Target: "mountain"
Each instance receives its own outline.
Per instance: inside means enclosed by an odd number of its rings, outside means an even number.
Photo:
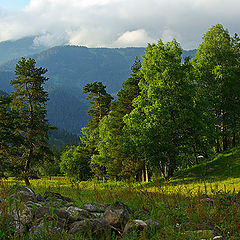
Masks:
[[[46,47],[42,46],[35,45],[34,42],[35,37],[26,37],[18,40],[12,41],[6,41],[0,42],[0,64],[19,57],[26,56],[43,51],[43,50],[47,49]]]
[[[7,96],[8,95],[5,91],[1,91],[0,89],[0,97],[3,96]]]
[[[121,89],[123,81],[127,79],[131,72],[131,67],[137,55],[140,59],[145,52],[145,48],[91,48],[75,46],[58,46],[30,56],[36,60],[37,66],[47,68],[49,72],[45,75],[50,78],[45,87],[49,94],[50,99],[47,105],[48,115],[51,124],[63,128],[72,133],[77,134],[81,133],[81,127],[86,126],[88,117],[86,111],[89,107],[86,97],[82,92],[82,88],[88,83],[96,81],[100,81],[107,86],[107,91],[115,97],[118,91]],[[14,79],[14,70],[17,62],[20,58],[5,63],[0,66],[0,89],[9,92],[13,89],[9,85],[11,79]],[[196,50],[183,52],[183,58],[187,56],[194,56]]]
[[[136,56],[140,57],[144,54],[145,48],[121,48],[117,49],[109,48],[92,48],[73,46],[60,46],[49,49],[38,54],[36,54],[29,56],[36,59],[37,65],[48,69],[48,76],[50,79],[48,82],[48,86],[57,86],[74,90],[78,89],[82,93],[82,87],[86,85],[87,83],[95,81],[101,81],[107,86],[108,90],[111,94],[118,92],[121,87],[123,80],[127,79],[130,73],[130,68],[134,61]],[[0,65],[0,72],[13,72],[16,64],[19,58]]]
[[[83,98],[73,95],[70,90],[66,90],[63,88],[55,87],[48,89],[49,99],[50,99],[47,103],[47,117],[52,125],[60,128],[65,129],[72,133],[79,134],[82,127],[85,127],[89,118],[86,113],[89,107],[88,103]]]

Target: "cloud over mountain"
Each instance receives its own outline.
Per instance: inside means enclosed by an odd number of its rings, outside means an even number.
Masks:
[[[0,41],[11,39],[15,39],[30,35],[39,35],[35,40],[35,44],[43,44],[49,46],[65,44],[80,45],[84,45],[90,47],[114,47],[137,46],[146,46],[146,42],[155,42],[160,38],[166,41],[170,40],[174,37],[187,49],[196,48],[201,39],[202,34],[208,30],[208,28],[217,23],[221,23],[233,33],[240,32],[240,27],[239,23],[240,17],[238,11],[240,8],[240,2],[236,0],[139,0],[30,0],[29,4],[22,10],[8,10],[0,7]]]

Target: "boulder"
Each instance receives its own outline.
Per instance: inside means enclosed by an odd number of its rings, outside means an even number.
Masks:
[[[223,236],[218,235],[220,236],[216,236],[212,239],[214,240],[223,239]]]
[[[30,239],[51,239],[61,232],[62,230],[63,229],[59,226],[55,224],[53,224],[49,222],[47,223],[43,221],[42,221],[37,225],[33,225],[29,230]]]
[[[27,206],[27,205],[22,202],[18,203],[13,203],[13,207],[10,212],[11,217],[14,219],[15,224],[17,233],[23,233],[31,226],[33,219],[33,213],[32,208]]]
[[[138,234],[142,231],[148,226],[146,222],[141,220],[133,220],[129,222],[125,225],[123,233],[123,237],[124,235],[125,237],[130,235],[134,232],[138,232],[136,233]]]
[[[76,234],[80,237],[86,237],[96,239],[111,239],[111,233],[112,231],[110,225],[103,219],[85,219],[87,220],[78,221],[71,224],[69,230],[69,234]]]
[[[159,227],[160,225],[158,221],[156,220],[149,219],[145,221],[141,220],[133,220],[128,222],[125,226],[123,233],[124,236],[129,236],[134,232],[135,232],[139,235],[143,230],[152,228]]]
[[[94,202],[91,202],[83,204],[83,208],[88,211],[91,212],[96,212],[101,213],[101,212],[103,213],[110,204],[106,204]]]
[[[130,218],[133,218],[133,214],[131,210],[130,210],[128,206],[120,202],[115,202],[115,203],[107,208],[103,215],[103,217],[108,223],[109,224],[115,227],[120,229],[124,229],[125,225],[126,225]]]
[[[36,209],[35,215],[35,219],[39,221],[39,220],[43,219],[44,216],[47,217],[49,216],[50,217],[53,219],[65,219],[66,221],[67,222],[69,218],[69,213],[64,209],[57,209],[51,208],[48,206],[44,206]]]
[[[33,190],[25,186],[14,186],[14,191],[13,198],[20,200],[22,202],[29,202],[27,201],[37,202],[36,194],[35,194]]]
[[[95,218],[95,215],[90,212],[89,212],[86,210],[79,208],[71,206],[67,208],[66,211],[69,215],[69,222],[74,223],[72,222],[84,220],[86,219]]]
[[[145,221],[146,224],[151,227],[159,227],[160,225],[159,221],[150,219],[149,219]]]

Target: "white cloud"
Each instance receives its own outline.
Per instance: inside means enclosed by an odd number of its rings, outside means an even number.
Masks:
[[[201,39],[202,35],[214,24],[220,23],[230,30],[231,33],[240,32],[240,14],[239,16],[240,2],[236,0],[131,0],[31,0],[28,6],[21,10],[12,10],[0,9],[0,41],[19,38],[29,35],[38,35],[39,37],[35,39],[35,43],[51,46],[66,43],[77,45],[85,45],[91,47],[98,47],[102,46],[107,47],[146,46],[146,42],[154,42],[160,38],[166,41],[170,40],[174,37],[187,49],[196,48]]]
[[[178,39],[176,40],[181,41],[181,35],[172,31],[171,29],[167,28],[165,28],[162,33],[161,36],[161,40],[162,38],[163,42],[168,42],[173,40],[171,39]]]
[[[140,30],[128,31],[126,32],[121,35],[114,44],[114,45],[119,46],[127,47],[128,46],[144,46],[148,43],[150,42],[151,43],[154,41],[147,33],[144,29],[138,29]]]

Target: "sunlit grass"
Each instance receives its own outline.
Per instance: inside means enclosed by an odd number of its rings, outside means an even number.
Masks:
[[[89,181],[73,183],[64,177],[43,178],[35,180],[31,180],[31,188],[38,194],[44,194],[45,190],[59,193],[72,199],[78,207],[82,207],[84,203],[91,201],[105,203],[112,203],[116,201],[120,201],[128,205],[135,213],[135,218],[144,220],[149,218],[159,220],[161,229],[157,232],[150,232],[150,235],[143,233],[141,239],[167,239],[165,240],[185,239],[183,232],[189,230],[188,224],[190,224],[192,229],[198,230],[205,226],[217,229],[225,236],[225,239],[240,239],[240,226],[239,222],[240,214],[240,207],[233,202],[234,197],[240,190],[240,149],[236,148],[224,154],[221,154],[209,161],[194,167],[178,173],[168,184],[161,179],[156,179],[149,183],[122,181],[117,182],[111,181],[107,181],[104,183],[100,181]],[[15,184],[24,185],[24,181],[18,181],[12,177],[7,180],[2,180],[2,184],[0,187],[0,195],[4,194],[4,190],[1,186],[6,186],[10,187]],[[213,200],[213,204],[207,205],[201,204],[200,200],[207,196],[203,194],[207,194]],[[210,173],[207,171],[210,167],[215,169]],[[181,229],[176,228],[176,224],[182,225]]]

